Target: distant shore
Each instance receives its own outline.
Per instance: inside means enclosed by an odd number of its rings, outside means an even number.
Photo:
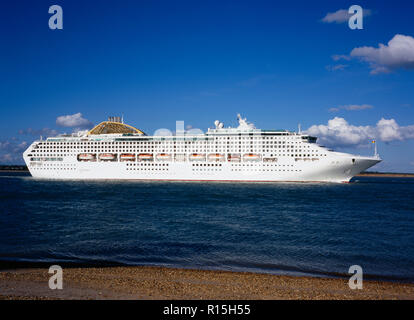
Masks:
[[[351,290],[348,285],[348,279],[340,279],[284,276],[243,272],[195,270],[158,267],[113,267],[63,268],[63,290],[49,290],[48,283],[50,275],[47,267],[28,269],[14,269],[0,271],[0,299],[127,299],[149,300],[154,299],[224,299],[228,300],[241,299],[300,299],[313,300],[336,299],[342,300],[363,299],[379,300],[383,299],[414,300],[414,284],[364,280],[362,290]]]
[[[403,178],[414,178],[414,174],[406,173],[375,173],[367,172],[365,173],[361,173],[355,176],[358,177],[386,177]]]
[[[29,172],[27,166],[23,165],[0,165],[0,172]]]

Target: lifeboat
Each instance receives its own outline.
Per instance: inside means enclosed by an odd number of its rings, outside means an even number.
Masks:
[[[228,157],[228,161],[231,162],[240,162],[241,159],[240,154],[229,154]]]
[[[120,161],[135,161],[135,154],[121,154],[120,157]]]
[[[105,154],[100,154],[99,156],[99,160],[104,161],[112,161],[116,160],[116,154],[108,153],[103,153]]]
[[[205,161],[205,154],[193,153],[192,155],[191,153],[189,157],[190,161]]]
[[[94,154],[79,154],[78,156],[78,160],[81,161],[95,161],[96,159],[96,155]]]
[[[156,159],[162,161],[171,161],[172,157],[171,154],[161,153],[159,154],[157,154]]]
[[[243,158],[245,162],[246,161],[258,161],[262,158],[261,157],[259,154],[247,153],[249,154],[244,154]]]
[[[152,161],[153,159],[153,154],[143,153],[138,155],[138,159],[141,161]]]
[[[207,157],[208,161],[224,161],[224,156],[225,155],[216,153],[214,154],[209,154]]]

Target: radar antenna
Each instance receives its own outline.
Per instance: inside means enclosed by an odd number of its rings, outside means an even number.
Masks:
[[[222,129],[224,125],[223,123],[218,120],[215,120],[214,125],[215,123],[215,128],[218,129]]]

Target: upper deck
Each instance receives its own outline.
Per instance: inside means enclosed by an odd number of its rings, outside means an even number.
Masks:
[[[147,135],[141,130],[129,125],[119,122],[112,116],[109,121],[102,122],[89,131],[81,134],[62,135],[55,137],[50,137],[45,141],[52,142],[69,142],[92,141],[169,141],[190,140],[194,141],[207,140],[214,140],[215,138],[230,137],[249,137],[272,136],[298,138],[311,143],[316,142],[317,138],[300,133],[284,130],[264,130],[255,128],[253,124],[249,123],[238,114],[239,127],[230,127],[224,128],[223,124],[217,120],[215,122],[215,128],[209,128],[205,133],[197,129],[196,133],[192,130],[188,131],[178,130],[174,133],[167,135],[157,135],[151,136]]]

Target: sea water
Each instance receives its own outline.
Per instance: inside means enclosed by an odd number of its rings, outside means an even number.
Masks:
[[[72,181],[38,180],[27,174],[0,173],[0,261],[42,262],[59,263],[71,262],[86,265],[124,264],[129,265],[152,265],[174,267],[260,272],[278,274],[332,276],[347,274],[350,266],[361,265],[364,274],[377,278],[414,282],[414,178],[355,178],[350,184],[308,183],[224,183],[112,181]]]

